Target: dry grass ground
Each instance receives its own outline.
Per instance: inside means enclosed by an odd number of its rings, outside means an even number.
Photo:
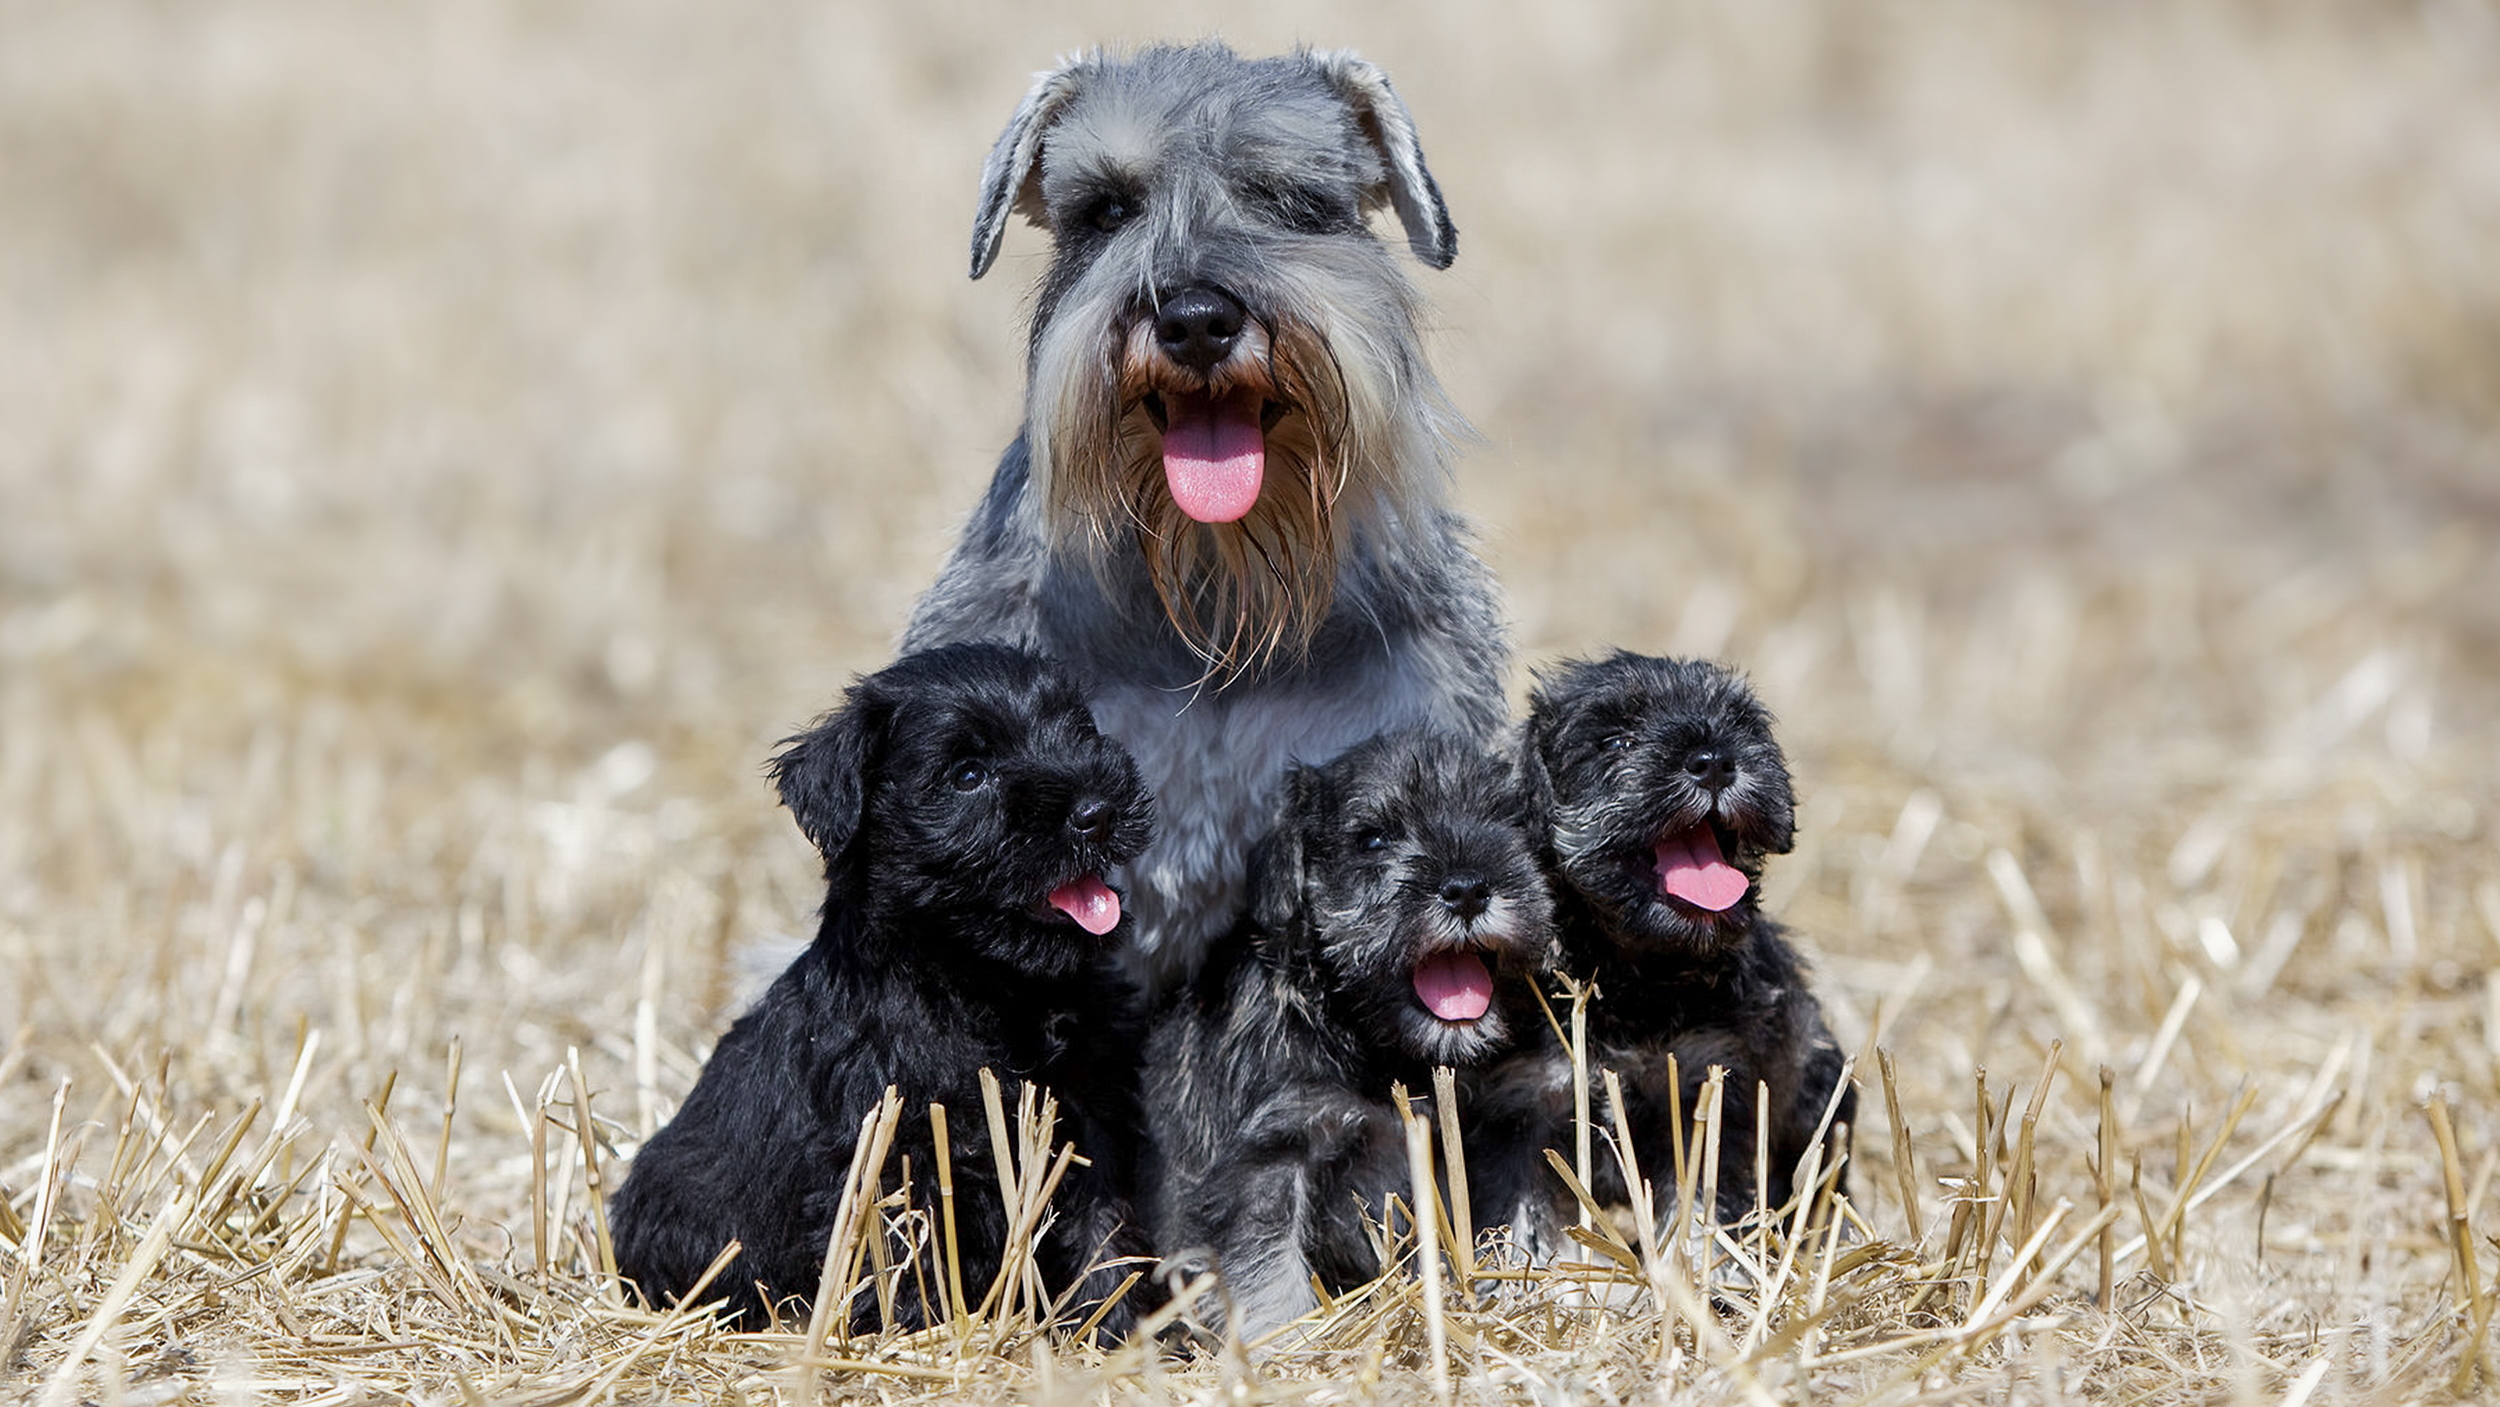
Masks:
[[[2500,1112],[2500,12],[2485,0],[2408,4],[1563,3],[1376,12],[1085,3],[1054,19],[955,6],[0,3],[0,1397],[68,1402],[915,1398],[1421,1401],[1443,1363],[1465,1400],[2385,1402],[2489,1397]],[[737,949],[808,922],[812,861],[757,774],[769,744],[878,662],[1012,428],[1025,231],[990,282],[962,277],[976,162],[1033,68],[1082,41],[1210,32],[1251,47],[1351,42],[1400,81],[1465,237],[1434,297],[1440,364],[1481,434],[1460,471],[1530,661],[1616,642],[1734,659],[1780,712],[1804,790],[1804,841],[1770,881],[1868,1084],[1853,1190],[1871,1239],[1800,1255],[1716,1316],[1660,1269],[1658,1295],[1531,1285],[1433,1316],[1397,1285],[1350,1307],[1323,1350],[1238,1366],[1038,1350],[998,1323],[961,1342],[827,1345],[874,1370],[792,1367],[800,1347],[625,1311],[598,1275],[594,1186],[573,1134],[587,1089],[605,1176],[668,1111],[733,1007]],[[2097,1237],[2104,1136],[2116,1219]]]

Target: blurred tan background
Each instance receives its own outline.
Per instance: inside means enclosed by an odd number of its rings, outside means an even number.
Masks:
[[[759,778],[766,750],[887,649],[1014,428],[1025,291],[1045,244],[1020,225],[990,279],[964,277],[978,162],[1034,70],[1080,44],[1222,33],[1250,52],[1306,41],[1356,46],[1393,74],[1462,231],[1454,269],[1423,271],[1441,372],[1478,431],[1457,480],[1509,595],[1523,663],[1612,643],[1730,658],[1780,712],[1806,797],[1806,841],[1770,885],[1814,952],[1844,1040],[1896,1046],[1918,1108],[1961,1107],[1974,1060],[2030,1068],[2049,1039],[2144,1082],[2143,1121],[2261,1073],[2277,1114],[2330,1055],[2396,1111],[2336,1137],[2420,1140],[2401,1103],[2444,1081],[2489,1113],[2500,1056],[2500,882],[2489,858],[2500,789],[2500,10],[2489,3],[1461,3],[1341,12],[1341,6],[341,5],[0,0],[0,1041],[0,1181],[34,1149],[58,1078],[105,1093],[90,1046],[144,1061],[172,1046],[179,1088],[220,1109],[282,1082],[301,1022],[329,1033],[306,1103],[342,1118],[388,1068],[438,1071],[447,1038],[527,1085],[575,1045],[646,1129],[685,1086],[731,1000],[730,952],[808,922],[813,863]],[[518,1123],[481,1093],[460,1128],[493,1209]],[[2155,1030],[2194,982],[2175,1040]]]

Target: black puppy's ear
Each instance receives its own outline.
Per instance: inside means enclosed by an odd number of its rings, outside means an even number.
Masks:
[[[822,719],[807,732],[785,740],[782,748],[769,762],[766,772],[803,832],[825,857],[829,871],[840,868],[858,831],[880,710],[855,687],[842,707]]]

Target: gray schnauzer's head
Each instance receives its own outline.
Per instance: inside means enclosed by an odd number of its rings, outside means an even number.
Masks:
[[[1174,626],[1218,670],[1239,670],[1278,648],[1307,644],[1330,605],[1337,554],[1366,515],[1417,515],[1436,501],[1451,416],[1420,353],[1417,298],[1365,216],[1393,208],[1417,257],[1437,269],[1452,262],[1457,237],[1404,107],[1377,66],[1338,50],[1247,61],[1215,43],[1147,49],[1125,60],[1091,52],[1039,77],[988,157],[971,247],[975,278],[995,261],[1011,212],[1050,231],[1054,256],[1037,294],[1029,350],[1025,443],[1049,539],[1104,564],[1114,544],[1133,543]]]
[[[1602,660],[1570,662],[1540,673],[1525,730],[1524,769],[1545,820],[1555,875],[1596,909],[1613,939],[1634,949],[1709,952],[1743,939],[1754,919],[1763,858],[1792,848],[1794,793],[1769,714],[1738,677],[1711,663],[1618,653]]]
[[[1279,965],[1315,990],[1346,1026],[1399,1059],[1455,1065],[1475,1064],[1511,1044],[1535,1002],[1530,984],[1554,961],[1550,898],[1535,860],[1526,796],[1507,762],[1453,736],[1410,728],[1361,743],[1322,768],[1298,767],[1288,775],[1282,819],[1253,864],[1252,920]]]

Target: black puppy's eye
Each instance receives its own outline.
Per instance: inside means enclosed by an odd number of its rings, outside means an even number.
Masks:
[[[977,759],[967,759],[956,764],[948,775],[949,784],[959,791],[969,792],[978,789],[989,781],[991,776],[990,768],[984,761]]]

